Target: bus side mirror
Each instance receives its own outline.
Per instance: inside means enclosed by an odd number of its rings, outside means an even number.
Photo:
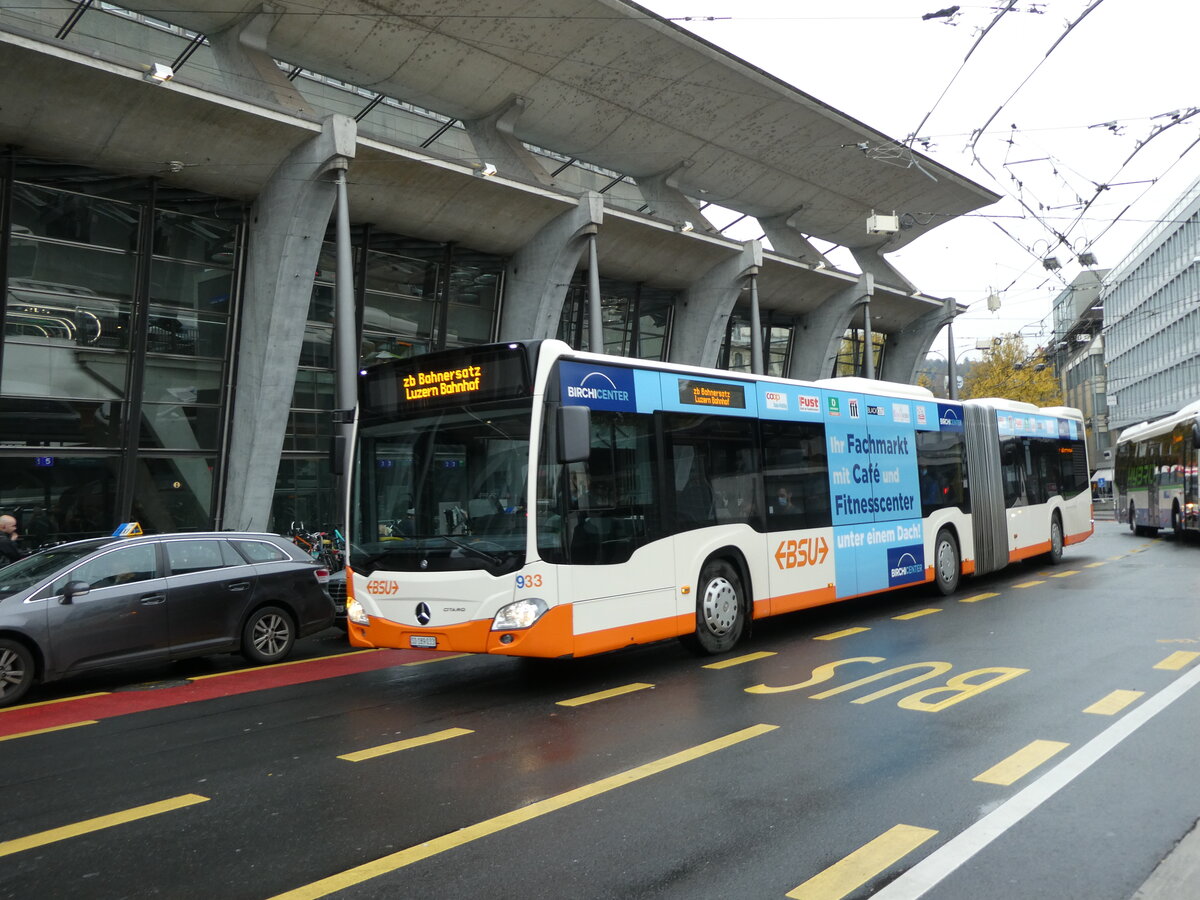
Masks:
[[[558,406],[557,414],[558,463],[569,463],[586,461],[590,455],[590,410],[587,406]]]

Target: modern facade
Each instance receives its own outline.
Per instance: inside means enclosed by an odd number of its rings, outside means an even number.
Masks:
[[[996,201],[996,195],[639,7],[619,0],[459,0],[429,9],[403,0],[235,7],[211,0],[102,4],[33,0],[0,10],[0,272],[6,295],[0,319],[0,511],[19,514],[22,532],[36,543],[102,532],[129,518],[154,531],[223,528],[284,530],[295,520],[326,527],[336,522],[327,453],[337,401],[333,347],[338,287],[351,282],[359,366],[427,350],[495,340],[556,337],[590,347],[592,295],[598,293],[604,352],[749,370],[756,309],[768,372],[807,379],[855,369],[870,351],[878,377],[908,382],[948,313],[944,301],[923,295],[885,257],[949,219]],[[724,234],[733,220],[758,222],[762,238],[743,242]],[[331,223],[340,190],[349,212],[341,248]],[[825,255],[831,245],[848,249],[859,271],[841,271]]]
[[[1115,435],[1128,426],[1168,415],[1200,398],[1200,181],[1196,182],[1183,194],[1117,267],[1107,275],[1099,300],[1104,312],[1104,357],[1107,368],[1108,425]]]
[[[1100,297],[1109,269],[1084,269],[1054,300],[1052,306],[1054,342],[1049,354],[1054,363],[1061,385],[1065,404],[1081,410],[1084,417],[1088,454],[1093,473],[1111,469],[1112,439],[1109,430],[1109,414],[1104,349],[1104,311]],[[1101,474],[1106,486],[1112,479]]]

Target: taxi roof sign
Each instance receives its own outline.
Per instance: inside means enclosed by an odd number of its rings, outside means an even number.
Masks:
[[[136,522],[121,523],[114,532],[112,536],[117,537],[126,537],[141,536],[143,533],[140,523]]]

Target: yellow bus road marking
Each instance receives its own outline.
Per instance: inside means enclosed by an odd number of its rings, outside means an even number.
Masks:
[[[207,797],[195,794],[186,794],[165,800],[86,820],[73,824],[37,833],[21,838],[0,842],[0,857],[46,845],[70,838],[208,801]]]
[[[472,729],[452,728],[441,731],[394,742],[376,747],[338,756],[342,760],[357,762],[420,746],[438,742],[473,733]]]
[[[1052,575],[1051,577],[1058,578],[1062,578],[1071,576],[1079,574],[1079,570],[1067,570]]]
[[[812,639],[825,641],[834,640],[853,635],[869,631],[870,629],[866,627],[855,627],[819,636],[817,636]]]
[[[28,703],[0,709],[0,717],[7,713],[44,706],[70,702],[102,696],[107,696],[110,692],[97,692],[93,693],[83,694],[43,701]]]
[[[735,666],[765,658],[777,655],[775,652],[765,651],[760,651],[721,661],[704,665],[703,668],[716,670]]]
[[[965,598],[961,598],[958,602],[965,603],[972,603],[987,599],[993,598],[999,596],[999,593],[989,592],[985,592]]]
[[[911,620],[944,611],[939,608],[929,608],[893,617],[893,619],[898,621]]]
[[[633,683],[627,685],[566,700],[558,701],[556,705],[571,707],[579,706],[654,687],[651,683]]]
[[[448,660],[460,658],[471,655],[466,653],[457,653],[419,660],[401,664],[404,667],[416,666],[440,662]]]
[[[1155,669],[1164,670],[1181,670],[1200,657],[1200,652],[1181,651],[1177,651],[1164,659],[1154,666]]]
[[[0,737],[0,742],[54,732],[82,726],[97,724],[98,720],[85,720],[66,724],[7,735]]]
[[[892,828],[786,894],[792,900],[839,900],[859,888],[938,833],[936,830],[901,824]]]
[[[1106,565],[1106,561],[1099,561],[1091,563],[1085,565],[1085,568],[1093,568],[1102,566]]]
[[[1013,585],[1014,588],[1026,588],[1038,585],[1045,584],[1044,580],[1033,580],[1021,583]]]
[[[1036,740],[1007,758],[974,778],[973,781],[1006,786],[1012,784],[1069,746],[1068,743],[1044,740]]]
[[[603,779],[480,822],[278,895],[272,900],[311,900],[354,886],[428,858],[600,795],[698,759],[777,729],[776,725],[759,724],[724,736]]]
[[[1126,557],[1123,553],[1122,555],[1120,555],[1114,556],[1109,558],[1110,561],[1117,561],[1122,559]]]
[[[1144,691],[1124,690],[1116,690],[1083,710],[1084,713],[1103,715],[1114,715],[1144,695]]]

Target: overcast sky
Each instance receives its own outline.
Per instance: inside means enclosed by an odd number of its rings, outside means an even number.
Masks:
[[[961,5],[952,17],[921,18],[953,4],[912,0],[639,0],[646,7],[901,143],[915,137],[914,148],[1005,197],[999,203],[947,224],[887,258],[927,295],[955,297],[972,308],[955,322],[956,352],[966,358],[977,340],[1015,331],[1026,336],[1031,347],[1051,339],[1050,299],[1081,270],[1076,253],[1089,248],[1103,268],[1116,267],[1200,174],[1200,112],[1200,75],[1194,43],[1200,31],[1200,4],[1178,0],[1054,0],[1008,5]],[[753,226],[736,226],[727,233],[741,240],[758,237]],[[1041,259],[1052,254],[1063,264],[1057,278],[1044,268]],[[1002,298],[1001,310],[989,313],[985,299],[993,291]],[[853,269],[847,255],[834,260]]]

